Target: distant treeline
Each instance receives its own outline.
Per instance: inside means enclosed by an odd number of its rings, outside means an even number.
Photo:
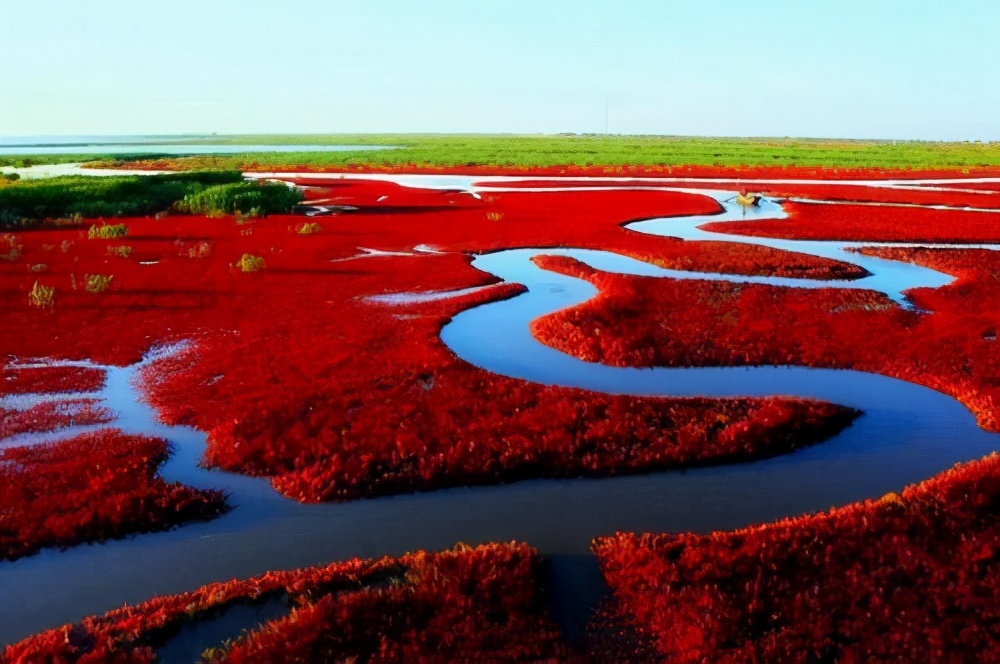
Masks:
[[[300,198],[299,192],[283,184],[246,182],[239,170],[206,171],[144,176],[70,176],[12,181],[0,185],[0,227],[5,229],[30,227],[45,219],[138,216],[149,215],[170,209],[201,214],[223,214],[238,211],[246,215],[260,215],[276,212],[287,212]]]

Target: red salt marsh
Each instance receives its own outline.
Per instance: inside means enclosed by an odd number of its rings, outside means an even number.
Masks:
[[[885,242],[967,243],[997,243],[1000,239],[1000,213],[990,212],[919,209],[904,207],[881,207],[845,204],[833,205],[820,203],[788,202],[784,206],[789,215],[789,219],[704,225],[706,230],[742,235],[809,240],[843,240]]]
[[[107,661],[149,662],[156,660],[156,649],[187,624],[216,615],[235,606],[277,601],[288,604],[288,617],[276,619],[205,655],[211,662],[340,661],[351,659],[393,661],[569,661],[576,658],[547,614],[537,583],[539,562],[536,552],[526,545],[513,543],[459,548],[449,552],[408,554],[397,559],[355,560],[291,572],[275,572],[251,579],[213,584],[188,593],[163,597],[39,634],[7,647],[0,657],[11,664],[44,661],[100,662]]]
[[[166,529],[186,521],[211,519],[225,510],[224,495],[217,491],[197,491],[175,484],[166,484],[155,472],[168,453],[167,442],[158,439],[126,436],[112,429],[45,445],[0,450],[0,563],[5,567],[12,561],[46,547],[69,547],[84,542],[102,541],[138,533]]]
[[[920,485],[817,515],[794,518],[742,530],[701,535],[685,534],[639,535],[623,533],[597,539],[593,547],[617,602],[617,625],[632,627],[632,640],[615,644],[629,650],[649,643],[657,659],[682,662],[821,661],[992,661],[1000,645],[1000,559],[1000,531],[996,517],[1000,502],[1000,457],[993,455],[946,472]],[[609,662],[623,657],[621,650],[600,653]]]
[[[332,501],[523,479],[619,474],[757,459],[794,451],[839,433],[857,414],[834,404],[790,398],[667,398],[612,395],[530,383],[477,368],[455,357],[437,336],[450,319],[473,306],[515,297],[524,290],[470,267],[471,254],[520,246],[601,248],[674,269],[741,275],[800,277],[831,281],[831,289],[784,289],[770,285],[643,278],[604,274],[560,258],[537,258],[544,267],[585,277],[602,292],[585,305],[535,320],[535,336],[567,353],[615,365],[724,365],[783,363],[856,367],[903,377],[952,394],[976,413],[982,426],[996,429],[995,300],[996,251],[864,248],[865,253],[928,266],[958,277],[952,285],[909,293],[921,311],[905,310],[874,291],[837,289],[836,280],[863,277],[864,271],[850,263],[758,246],[644,236],[621,227],[634,219],[709,214],[720,210],[712,199],[687,193],[654,191],[494,192],[429,191],[374,181],[333,182],[309,177],[306,199],[320,205],[353,206],[358,211],[311,218],[283,215],[254,220],[170,215],[163,219],[124,219],[130,235],[113,241],[87,240],[86,227],[18,233],[22,254],[0,268],[0,297],[13,325],[0,331],[0,342],[16,357],[58,356],[130,364],[157,343],[187,339],[193,342],[181,354],[156,362],[144,374],[148,396],[168,423],[190,423],[209,433],[205,461],[220,468],[270,477],[276,489],[300,501]],[[821,230],[839,239],[912,238],[968,242],[989,240],[991,219],[971,212],[788,203],[792,220],[718,224],[720,232],[776,230],[803,237]],[[306,601],[295,615],[230,650],[231,661],[250,661],[287,646],[363,656],[372,650],[328,640],[339,629],[415,657],[428,644],[371,634],[371,610],[409,610],[408,590]],[[523,624],[532,656],[566,657],[545,620]],[[466,295],[396,306],[370,299],[376,295],[470,290]],[[708,635],[694,646],[657,643],[663,652],[729,654]],[[63,390],[75,380],[55,373],[11,391]],[[649,571],[624,554],[618,568],[604,567],[610,583]],[[866,636],[845,653],[907,654],[917,640],[887,651]],[[27,295],[35,282],[57,289],[51,307],[32,307]],[[77,627],[43,637],[48,649],[73,645]],[[88,275],[113,275],[106,290],[90,292],[83,286]],[[912,550],[928,550],[937,531],[913,534]],[[833,197],[834,189],[796,187],[794,191]],[[813,577],[787,574],[790,592]],[[982,652],[989,639],[972,637],[968,652]],[[433,594],[427,606],[450,606],[451,599]],[[468,574],[469,589],[483,580],[483,568]],[[507,640],[522,627],[502,628],[494,635]],[[624,602],[634,617],[639,597]],[[993,465],[985,464],[982,478],[995,477]],[[644,634],[659,638],[645,617]],[[658,567],[647,583],[661,583]],[[128,646],[149,647],[140,637]]]
[[[995,335],[1000,323],[1000,309],[990,305],[1000,300],[1000,288],[995,278],[1000,266],[998,252],[982,250],[945,250],[881,249],[864,252],[938,266],[960,278],[942,289],[915,291],[914,302],[934,312],[934,316],[901,309],[881,294],[862,290],[827,289],[807,290],[750,284],[698,281],[675,281],[601,273],[566,258],[543,257],[547,267],[588,279],[600,288],[601,295],[582,306],[535,320],[532,331],[545,342],[588,361],[623,366],[691,366],[790,365],[849,368],[888,374],[928,385],[955,396],[975,412],[983,428],[1000,429],[1000,357],[995,348]]]

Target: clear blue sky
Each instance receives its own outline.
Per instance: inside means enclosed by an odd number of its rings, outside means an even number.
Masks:
[[[0,135],[291,132],[603,132],[607,98],[611,133],[1000,140],[1000,0],[718,1],[456,0],[354,0],[0,0]]]

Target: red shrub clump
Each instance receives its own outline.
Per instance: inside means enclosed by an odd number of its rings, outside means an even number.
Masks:
[[[84,367],[55,367],[19,368],[5,368],[0,375],[0,395],[32,393],[90,392],[102,389],[105,379],[105,372],[100,369]]]
[[[448,396],[461,388],[446,374],[433,397],[414,394],[410,388],[387,395],[390,404],[397,394],[406,407],[406,419],[401,420],[387,408],[367,408],[362,421],[347,422],[332,409],[326,409],[328,420],[313,416],[305,423],[321,451],[304,457],[277,459],[266,467],[290,468],[273,479],[276,489],[301,500],[345,499],[442,487],[503,482],[542,477],[597,476],[749,460],[783,454],[833,436],[853,419],[855,412],[836,405],[786,399],[728,400],[664,400],[588,395],[579,391],[515,386],[512,381],[476,381],[483,401],[456,403]],[[254,440],[238,429],[225,439],[254,449],[270,437]],[[223,455],[236,449],[214,444],[209,459],[227,468]],[[242,450],[234,460],[244,472],[249,454]],[[445,425],[456,420],[466,423],[456,432]],[[403,434],[388,435],[388,427],[403,426]]]
[[[97,406],[95,400],[70,400],[62,402],[47,402],[38,404],[24,410],[12,410],[0,408],[0,441],[8,437],[26,433],[46,432],[73,425],[90,425],[110,422],[114,415],[106,408]]]
[[[985,209],[993,209],[1000,208],[1000,197],[997,193],[984,190],[980,193],[967,191],[948,191],[947,188],[966,189],[967,185],[960,183],[953,185],[938,185],[941,189],[919,189],[912,185],[905,189],[848,185],[785,184],[777,185],[759,185],[767,195],[784,198],[789,197],[835,201],[848,201],[933,206],[965,207]]]
[[[220,648],[207,651],[204,658],[212,662],[414,661],[567,661],[574,657],[547,614],[538,586],[538,558],[534,550],[520,543],[465,546],[439,553],[416,552],[396,559],[354,560],[289,572],[271,572],[253,579],[210,584],[192,592],[158,598],[36,635],[6,648],[2,658],[10,664],[43,660],[74,662],[149,662],[154,660],[154,649],[188,622],[215,615],[236,604],[283,598],[292,606],[290,616],[273,621]]]
[[[995,661],[1000,643],[1000,456],[993,454],[876,501],[857,503],[825,513],[734,531],[706,535],[638,535],[621,533],[595,540],[592,545],[624,619],[655,645],[661,656],[677,662],[864,661]]]
[[[839,240],[852,241],[964,243],[1000,243],[1000,214],[993,212],[942,210],[901,207],[885,207],[844,204],[802,203],[789,202],[782,205],[789,214],[788,219],[755,221],[713,222],[703,226],[706,230],[741,235],[808,240]]]
[[[199,491],[177,484],[168,484],[156,475],[156,469],[167,457],[167,443],[161,439],[126,435],[116,430],[103,430],[56,443],[27,447],[11,448],[0,451],[0,560],[14,560],[45,547],[66,547],[81,543],[122,537],[132,533],[167,529],[184,521],[212,519],[225,509],[224,496],[219,491]]]
[[[960,276],[955,282],[938,290],[915,290],[911,296],[918,306],[934,311],[932,315],[902,309],[881,293],[866,290],[781,288],[767,285],[633,277],[603,273],[565,257],[543,257],[538,260],[545,267],[590,280],[601,290],[600,296],[579,306],[533,321],[532,332],[547,344],[586,360],[622,366],[673,366],[800,365],[831,368],[849,368],[886,374],[932,387],[958,398],[976,414],[981,427],[1000,431],[1000,355],[995,344],[1000,322],[1000,280],[1000,253],[986,250],[878,250],[876,251],[936,266]]]

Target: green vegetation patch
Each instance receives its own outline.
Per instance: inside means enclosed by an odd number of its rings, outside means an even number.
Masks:
[[[23,179],[0,184],[0,229],[32,227],[42,219],[85,217],[112,217],[148,215],[173,208],[180,211],[204,214],[222,214],[237,211],[256,215],[288,211],[299,198],[299,193],[283,184],[246,182],[239,170],[222,171],[200,171],[162,175],[136,176],[70,176],[36,179]]]
[[[747,166],[790,166],[836,168],[958,168],[1000,166],[1000,143],[814,139],[806,138],[721,138],[662,136],[522,135],[414,135],[370,134],[362,135],[258,135],[216,137],[215,144],[358,145],[360,151],[324,152],[247,153],[215,156],[168,157],[158,161],[180,168],[262,168],[294,165],[331,168],[396,166],[446,166],[544,167],[569,165],[612,166],[618,165],[659,166],[695,165],[728,167]],[[395,149],[362,149],[366,145],[395,146]],[[143,161],[124,157],[103,164]]]
[[[295,189],[280,183],[239,182],[212,186],[199,191],[188,194],[174,205],[176,210],[197,214],[220,214],[240,212],[248,216],[257,216],[276,211],[287,211],[301,199],[301,194]]]
[[[80,163],[112,160],[118,158],[139,159],[154,159],[171,156],[163,153],[137,153],[128,155],[120,154],[112,154],[76,153],[68,152],[57,154],[10,154],[0,155],[0,167],[10,167],[23,168],[41,165],[46,165],[70,163]],[[66,150],[73,150],[72,146]]]

